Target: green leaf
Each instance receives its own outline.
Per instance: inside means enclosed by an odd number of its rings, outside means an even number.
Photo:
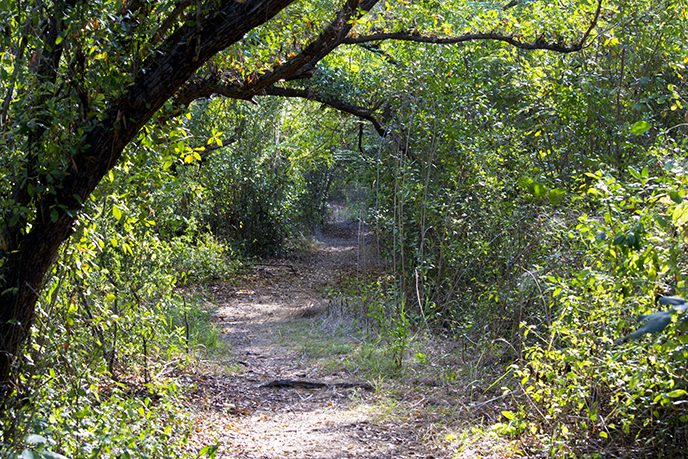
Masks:
[[[566,190],[562,188],[557,188],[550,190],[548,196],[550,202],[555,203],[559,203],[563,201],[566,195]]]
[[[219,445],[214,445],[210,446],[211,445],[204,447],[199,453],[199,458],[203,456],[207,456],[210,458],[214,458],[218,449]]]
[[[675,225],[682,226],[688,223],[688,202],[683,202],[675,207],[672,213],[672,219]]]
[[[534,185],[533,195],[538,199],[542,199],[547,193],[548,191],[546,187],[542,184],[538,182],[537,181]]]
[[[655,220],[659,226],[663,229],[668,229],[668,223],[666,219],[662,216],[660,215],[656,215],[655,218]]]
[[[682,397],[680,396],[688,395],[688,392],[682,389],[677,389],[673,391],[672,391],[667,394],[668,397],[673,398]]]
[[[114,217],[119,221],[121,218],[123,213],[121,209],[119,207],[115,206],[114,205],[112,209]]]
[[[678,204],[681,204],[683,200],[682,199],[680,195],[677,191],[671,191],[669,194],[669,198],[670,196],[671,200]]]
[[[625,233],[620,233],[622,234],[619,234],[614,238],[613,243],[615,245],[620,245],[624,243],[626,239],[626,237]]]
[[[644,133],[648,131],[651,127],[651,125],[647,122],[643,120],[644,121],[639,121],[634,124],[631,128],[631,132],[636,135],[639,135]]]
[[[534,188],[535,181],[527,176],[524,176],[519,179],[518,184],[518,185],[532,193]]]
[[[511,421],[517,420],[515,414],[509,411],[503,411],[501,412],[503,416]]]

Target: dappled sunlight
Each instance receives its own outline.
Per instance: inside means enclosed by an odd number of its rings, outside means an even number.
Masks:
[[[363,352],[364,340],[353,319],[346,319],[342,306],[326,296],[326,292],[351,273],[356,273],[358,238],[354,228],[345,228],[336,239],[336,244],[325,238],[309,256],[285,266],[269,263],[247,272],[240,286],[222,283],[213,287],[216,325],[231,349],[232,359],[220,370],[200,369],[187,377],[186,383],[196,387],[189,401],[195,417],[191,444],[195,452],[208,445],[219,445],[218,457],[279,458],[283,457],[316,458],[369,457],[389,458],[404,456],[449,457],[450,453],[441,449],[446,442],[441,434],[427,439],[429,424],[418,409],[436,405],[439,401],[405,389],[393,396],[372,381],[366,381],[363,373],[348,367],[347,360],[357,353]],[[326,387],[312,389],[267,386],[277,380],[314,382]],[[400,407],[394,397],[408,403],[415,411]],[[343,388],[348,384],[361,387]]]
[[[341,227],[334,246],[325,237],[307,256],[288,262],[268,262],[246,272],[240,284],[220,284],[213,287],[216,325],[231,349],[232,358],[218,369],[200,368],[185,382],[195,385],[190,407],[195,415],[192,447],[196,451],[207,445],[219,445],[218,458],[343,458],[347,457],[502,458],[522,453],[521,442],[513,442],[493,434],[490,426],[503,420],[501,412],[509,409],[510,400],[494,382],[504,375],[495,349],[480,349],[467,340],[441,339],[420,333],[410,340],[403,356],[403,369],[395,369],[389,353],[391,348],[374,332],[367,331],[370,318],[347,298],[327,293],[360,274],[356,266],[361,245],[355,226]],[[301,387],[301,383],[320,385]],[[283,381],[294,385],[284,388]]]
[[[106,0],[97,2],[2,2],[0,43],[0,458],[340,458],[344,457],[450,459],[486,458],[685,457],[688,444],[688,12],[685,0],[488,1],[272,0],[175,1]]]

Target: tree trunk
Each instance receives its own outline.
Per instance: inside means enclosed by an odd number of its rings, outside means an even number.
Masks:
[[[2,235],[0,278],[2,282],[0,289],[0,385],[5,386],[10,382],[12,367],[29,335],[35,314],[35,305],[44,280],[62,243],[72,234],[78,211],[106,173],[115,166],[125,147],[163,105],[205,62],[218,52],[237,42],[250,30],[266,22],[295,0],[249,0],[241,3],[234,0],[223,0],[217,9],[206,15],[200,26],[183,26],[160,44],[159,51],[146,60],[135,81],[120,99],[110,101],[108,110],[86,137],[80,154],[74,155],[71,167],[66,170],[55,194],[44,194],[36,198],[36,214],[27,233],[25,224],[6,225]],[[18,178],[15,182],[14,196],[26,195],[27,181]],[[58,210],[57,218],[50,218],[53,210]]]

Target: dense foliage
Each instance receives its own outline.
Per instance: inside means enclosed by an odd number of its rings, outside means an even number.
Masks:
[[[0,96],[2,295],[0,324],[3,389],[1,453],[43,457],[183,457],[189,429],[170,370],[186,366],[201,349],[213,349],[217,342],[199,284],[230,279],[244,258],[284,254],[295,239],[318,231],[328,219],[328,199],[338,193],[374,231],[381,266],[357,289],[379,334],[389,341],[398,372],[410,334],[416,329],[500,346],[513,406],[497,430],[509,436],[534,436],[551,457],[582,456],[635,443],[642,452],[678,456],[688,444],[684,301],[659,297],[686,297],[687,123],[688,8],[677,0],[543,3],[320,1],[247,2],[0,2],[0,13],[7,25],[1,35]],[[240,30],[208,29],[219,18],[245,18]],[[351,189],[366,190],[353,201]]]
[[[605,14],[615,23],[586,50],[565,57],[542,53],[530,53],[498,46],[444,50],[396,47],[388,52],[407,77],[394,83],[397,120],[408,141],[400,148],[372,144],[363,161],[372,193],[369,216],[378,233],[386,260],[396,282],[397,310],[448,334],[478,336],[487,342],[509,343],[503,350],[505,359],[515,359],[516,387],[509,388],[521,407],[505,413],[504,433],[538,436],[553,456],[591,454],[602,449],[623,451],[629,441],[651,454],[680,455],[686,443],[686,338],[683,333],[682,301],[654,300],[661,295],[685,296],[684,192],[686,183],[685,29],[673,20],[687,14],[684,5],[665,2],[658,4],[621,4]]]

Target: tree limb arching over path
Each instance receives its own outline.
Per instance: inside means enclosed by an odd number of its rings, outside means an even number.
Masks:
[[[14,362],[29,335],[40,290],[60,247],[74,231],[78,213],[103,177],[116,166],[123,152],[145,125],[176,95],[176,104],[181,107],[199,98],[222,92],[229,97],[246,100],[270,92],[283,97],[295,96],[270,88],[282,81],[300,80],[312,75],[321,60],[340,45],[345,44],[355,19],[366,14],[377,4],[378,0],[348,0],[310,43],[304,45],[299,52],[268,71],[251,75],[246,81],[232,82],[195,76],[201,68],[220,52],[243,39],[247,33],[269,21],[291,4],[294,0],[227,0],[220,3],[195,4],[194,21],[182,18],[194,5],[183,0],[162,17],[156,27],[138,30],[135,24],[147,15],[146,6],[136,2],[125,4],[118,13],[129,31],[114,33],[109,40],[119,43],[133,58],[122,72],[128,84],[111,88],[85,88],[84,70],[88,66],[79,42],[80,34],[95,33],[102,25],[86,21],[73,28],[72,23],[84,18],[88,5],[70,1],[35,7],[16,25],[18,63],[26,60],[28,87],[19,95],[28,109],[3,104],[2,129],[8,139],[23,138],[23,157],[16,160],[9,178],[11,189],[7,196],[12,203],[4,209],[0,249],[2,285],[0,303],[0,381],[8,384]],[[70,127],[70,134],[50,143],[59,116],[53,109],[58,104],[79,105],[79,118]],[[566,52],[575,51],[576,46],[582,47],[596,24],[600,9],[599,4],[594,18],[579,43],[571,48],[539,39],[519,47]],[[324,102],[373,122],[371,110],[323,98]],[[46,18],[34,29],[30,13]],[[504,35],[501,39],[517,47],[522,42]],[[15,99],[13,84],[5,96],[5,102]],[[499,36],[489,34],[472,39],[500,40]],[[382,39],[406,39],[401,36],[382,36]],[[23,53],[28,39],[32,53]],[[221,92],[212,85],[223,84]],[[139,48],[130,45],[137,38]]]
[[[29,333],[39,290],[61,244],[72,234],[77,212],[105,174],[113,168],[126,146],[182,84],[190,78],[198,68],[215,54],[241,39],[245,33],[269,20],[294,0],[257,0],[242,4],[231,0],[220,4],[219,8],[206,16],[199,27],[182,26],[166,39],[144,63],[133,84],[121,97],[108,101],[102,123],[97,123],[79,144],[80,154],[72,156],[72,160],[55,189],[55,194],[45,192],[33,197],[30,188],[37,178],[30,175],[41,152],[40,137],[29,143],[29,152],[25,160],[26,177],[19,176],[14,178],[13,196],[18,206],[28,206],[33,199],[35,203],[35,219],[29,221],[30,214],[11,225],[3,225],[1,257],[5,260],[2,267],[3,287],[0,311],[0,381],[8,381],[12,362]],[[56,19],[50,27],[52,43],[46,43],[45,57],[42,62],[46,75],[56,73],[63,50],[56,39],[65,27]],[[4,215],[6,222],[12,217]],[[24,231],[31,222],[30,230]]]

